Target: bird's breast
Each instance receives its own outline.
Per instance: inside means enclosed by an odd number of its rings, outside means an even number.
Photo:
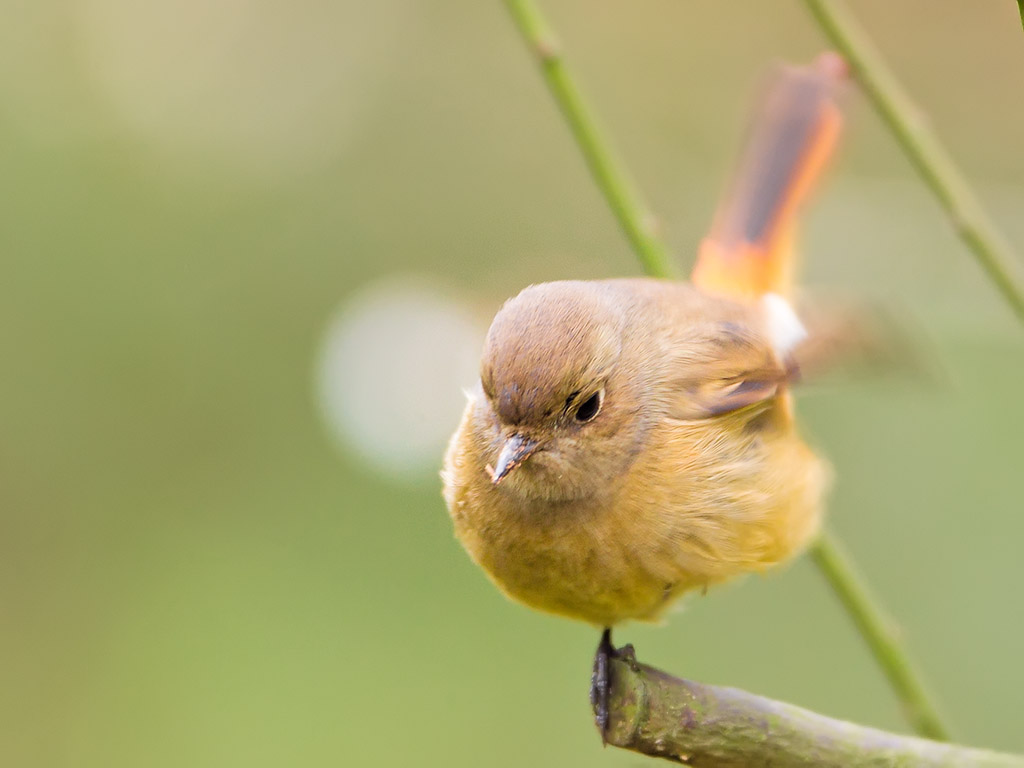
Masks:
[[[682,593],[782,561],[803,547],[816,530],[827,471],[796,435],[787,411],[782,409],[754,430],[745,419],[722,418],[691,422],[664,419],[651,429],[645,446],[622,474],[608,479],[607,493],[569,500],[553,500],[534,493],[529,476],[495,487],[485,473],[486,452],[467,417],[451,442],[444,472],[446,496],[457,536],[472,557],[507,595],[535,608],[607,627],[627,619],[655,619],[671,599]]]

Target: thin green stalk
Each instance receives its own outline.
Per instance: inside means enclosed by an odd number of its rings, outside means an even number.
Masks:
[[[539,61],[543,75],[573,134],[595,179],[630,243],[648,273],[667,276],[672,270],[667,250],[654,231],[654,219],[628,180],[627,174],[617,162],[591,111],[587,106],[573,77],[565,65],[554,33],[533,0],[504,0],[524,38]]]
[[[834,46],[843,54],[873,105],[897,140],[925,183],[932,191],[946,210],[957,232],[986,271],[1020,320],[1024,323],[1024,278],[1019,257],[982,207],[972,189],[942,144],[889,69],[871,40],[842,3],[837,0],[805,0],[806,5]]]
[[[1018,0],[1018,7],[1022,25],[1022,28],[1024,28],[1024,0]]]
[[[646,272],[652,276],[669,277],[669,262],[666,248],[646,223],[652,219],[612,160],[612,156],[557,48],[553,32],[533,0],[505,0],[526,42],[539,58],[545,78],[604,194],[623,227]],[[824,534],[812,548],[812,557],[841,601],[883,668],[896,694],[900,698],[920,734],[943,739],[945,732],[914,674],[906,652],[887,628],[882,613],[852,570],[848,559],[838,555],[835,541],[829,534]]]
[[[811,551],[811,557],[825,576],[869,646],[874,657],[893,687],[899,692],[907,718],[916,732],[923,736],[937,740],[949,741],[949,734],[899,642],[897,633],[879,607],[840,544],[829,532],[825,530]]]

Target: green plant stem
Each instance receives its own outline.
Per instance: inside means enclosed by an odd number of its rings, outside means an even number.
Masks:
[[[672,270],[667,250],[655,232],[655,221],[628,180],[627,174],[617,162],[591,111],[587,106],[573,77],[564,63],[556,37],[536,4],[531,0],[504,0],[528,45],[539,61],[543,75],[574,136],[595,179],[630,243],[649,274],[668,275]]]
[[[1022,28],[1024,28],[1024,0],[1017,0],[1020,18],[1021,18]]]
[[[898,640],[898,636],[890,621],[884,615],[841,546],[828,531],[824,531],[811,551],[811,557],[825,576],[869,646],[874,657],[894,689],[898,691],[908,720],[916,732],[929,738],[944,741],[949,740],[949,734]]]
[[[892,73],[869,37],[839,0],[805,0],[806,5],[830,41],[843,55],[878,113],[896,138],[918,173],[946,210],[957,232],[983,267],[1020,320],[1024,323],[1024,278],[1019,257],[982,207],[972,189],[918,108],[914,105]]]
[[[651,219],[614,163],[589,111],[585,108],[578,89],[555,45],[553,32],[533,0],[505,0],[528,45],[539,57],[546,80],[601,188],[625,230],[646,272],[652,276],[669,277],[667,250],[645,222]],[[907,654],[892,634],[886,630],[881,611],[857,579],[847,560],[836,555],[835,540],[826,533],[811,549],[813,559],[853,619],[857,628],[872,649],[885,649],[884,655],[874,654],[885,670],[895,692],[914,719],[922,735],[941,736],[944,732],[923,692],[923,686],[916,680]],[[922,712],[926,713],[923,720],[917,714]]]

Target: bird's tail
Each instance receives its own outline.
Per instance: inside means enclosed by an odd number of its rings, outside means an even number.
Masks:
[[[773,74],[756,111],[731,187],[719,207],[711,230],[701,245],[691,281],[708,292],[751,299],[766,293],[790,294],[794,256],[793,241],[797,212],[832,153],[840,133],[841,115],[835,99],[838,81],[845,75],[845,64],[837,54],[823,54],[811,67],[782,66]]]

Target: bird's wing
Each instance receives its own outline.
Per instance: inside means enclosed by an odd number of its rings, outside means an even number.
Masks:
[[[701,244],[691,282],[708,293],[748,299],[768,293],[788,295],[793,267],[793,237],[797,212],[831,154],[840,131],[841,116],[834,97],[842,65],[837,56],[825,54],[814,66],[801,68],[782,66],[774,73],[759,104],[731,187],[719,206],[711,231]]]
[[[666,414],[671,418],[689,420],[710,418],[769,401],[782,391],[792,374],[760,324],[756,322],[756,314],[752,311],[750,319],[731,319],[706,322],[688,328],[684,335],[677,335],[665,360],[672,397]]]

